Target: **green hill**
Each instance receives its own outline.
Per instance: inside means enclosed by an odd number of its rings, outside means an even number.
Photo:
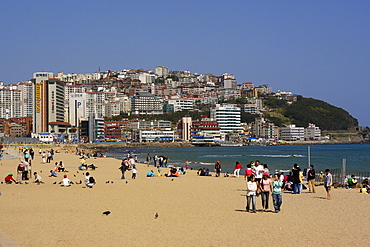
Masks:
[[[274,122],[280,126],[283,124],[294,124],[298,126],[306,127],[310,122],[318,126],[323,130],[346,130],[356,126],[358,126],[358,120],[354,118],[346,111],[342,109],[329,104],[323,101],[310,98],[304,98],[300,96],[297,101],[278,110],[279,114],[272,115],[270,120]],[[268,118],[272,113],[266,113]],[[281,117],[277,116],[281,115]]]

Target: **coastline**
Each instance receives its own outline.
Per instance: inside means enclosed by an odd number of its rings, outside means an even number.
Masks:
[[[140,143],[95,143],[73,144],[70,146],[75,146],[81,149],[88,149],[92,151],[96,151],[98,152],[121,148],[156,148],[161,147],[159,148],[172,147],[193,147],[195,148],[199,146],[184,142],[170,142],[166,143],[146,142]],[[332,145],[341,144],[353,144],[368,143],[370,142],[358,141],[340,141],[334,140],[336,141],[301,141],[287,142],[282,144],[268,145],[259,145],[262,146],[285,146],[306,145],[323,145],[328,144]],[[244,145],[247,146],[260,146],[256,144],[256,145]],[[207,147],[213,147],[212,145]]]
[[[361,194],[356,190],[332,189],[333,200],[326,200],[326,193],[322,186],[316,187],[318,193],[312,194],[305,191],[300,195],[283,194],[282,211],[277,214],[259,211],[255,214],[245,213],[245,182],[243,178],[205,177],[196,176],[196,171],[188,171],[186,175],[176,178],[159,177],[147,178],[146,173],[154,167],[137,163],[138,173],[137,179],[131,179],[131,174],[127,172],[127,180],[120,180],[120,160],[109,158],[89,158],[86,163],[96,165],[99,169],[90,172],[98,182],[91,190],[75,184],[68,188],[63,188],[52,183],[61,180],[61,175],[57,178],[51,178],[46,175],[54,164],[42,164],[40,155],[36,154],[33,164],[34,170],[40,172],[45,184],[37,185],[32,183],[28,184],[10,185],[0,184],[2,221],[8,223],[1,226],[4,232],[22,246],[85,246],[89,244],[96,246],[235,246],[245,245],[247,241],[258,247],[273,243],[278,246],[285,246],[287,239],[305,246],[322,245],[323,241],[331,246],[356,246],[368,242],[370,238],[366,233],[358,237],[361,230],[370,228],[370,217],[367,211],[370,205],[369,195]],[[68,177],[74,182],[83,179],[83,172],[76,173],[80,161],[78,156],[72,153],[74,148],[57,147],[61,153],[56,153],[54,161],[62,160],[66,165]],[[4,159],[0,168],[1,176],[16,169],[18,159]],[[259,233],[248,230],[253,226],[258,226],[262,222],[268,222]],[[257,197],[257,209],[261,209],[261,199]],[[106,210],[112,211],[109,217],[101,214]],[[270,198],[270,211],[273,205]],[[159,217],[154,217],[157,212]]]

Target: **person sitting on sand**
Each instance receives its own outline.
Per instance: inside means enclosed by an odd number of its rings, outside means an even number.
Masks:
[[[96,183],[95,179],[91,176],[90,177],[90,173],[88,172],[86,172],[85,180],[85,184],[87,188],[92,188]]]
[[[14,183],[12,182],[17,183],[15,179],[13,178],[13,174],[9,173],[11,174],[8,174],[5,178],[5,183],[7,184],[11,184]]]
[[[95,168],[99,168],[93,164],[89,165],[88,164],[88,168],[92,169],[93,171],[97,169]]]
[[[151,172],[150,170],[147,174],[147,177],[155,177],[155,175],[152,169]]]
[[[351,178],[348,179],[348,186],[351,188],[355,188],[357,185],[358,181],[356,180],[354,175],[351,175]]]
[[[35,172],[33,173],[34,177],[34,183],[41,184],[39,183],[44,183],[42,180],[41,176],[38,174],[36,173],[38,172]]]
[[[171,168],[169,172],[168,177],[180,177],[180,175],[178,171],[174,166],[173,168]]]
[[[50,174],[49,177],[57,177],[57,172],[52,170],[50,170]]]
[[[65,170],[65,166],[63,162],[61,160],[58,166],[58,172],[64,172]]]
[[[64,175],[64,177],[61,183],[61,186],[66,187],[71,186],[71,182],[68,178],[67,175]]]

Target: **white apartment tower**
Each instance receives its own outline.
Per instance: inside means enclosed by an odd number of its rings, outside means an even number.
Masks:
[[[210,117],[219,123],[220,130],[222,138],[224,138],[226,134],[235,132],[239,132],[239,133],[243,131],[243,127],[241,125],[241,109],[234,104],[225,104],[221,105],[216,103],[215,107],[210,108]]]
[[[157,66],[155,70],[156,74],[161,77],[166,77],[168,74],[168,67],[162,66]]]
[[[22,91],[21,92],[21,117],[32,117],[33,113],[33,90],[32,82],[30,81],[26,81],[24,82],[20,82],[17,86],[18,90]]]
[[[4,118],[8,119],[14,117],[21,117],[21,92],[20,90],[6,89],[0,89],[0,118]]]

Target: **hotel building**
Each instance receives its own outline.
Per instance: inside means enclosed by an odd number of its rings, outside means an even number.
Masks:
[[[33,92],[33,133],[56,132],[64,132],[69,124],[64,122],[65,120],[64,116],[65,112],[64,107],[64,83],[54,78],[54,74],[49,72],[35,72],[32,80]]]

